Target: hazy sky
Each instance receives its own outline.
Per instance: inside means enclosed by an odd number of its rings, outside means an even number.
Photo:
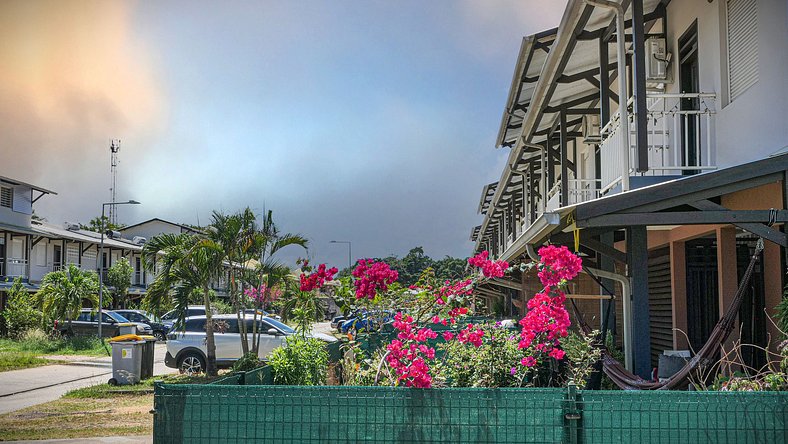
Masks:
[[[28,181],[60,193],[37,201],[36,212],[54,223],[85,221],[100,213],[102,202],[109,200],[110,139],[121,139],[117,200],[137,199],[144,205],[120,208],[120,221],[129,224],[153,217],[188,223],[206,223],[213,208],[230,212],[248,206],[259,212],[271,208],[281,229],[306,235],[311,240],[310,257],[339,266],[347,265],[347,246],[329,244],[330,239],[352,240],[354,257],[403,255],[413,246],[422,245],[430,256],[467,256],[473,246],[468,239],[471,228],[482,220],[476,212],[482,185],[497,180],[508,151],[493,148],[522,36],[558,25],[564,0],[299,1],[197,2],[193,1],[107,2],[5,0],[0,3],[0,174]],[[305,254],[293,250],[282,259]]]

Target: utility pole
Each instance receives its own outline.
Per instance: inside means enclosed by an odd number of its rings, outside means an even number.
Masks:
[[[110,202],[116,202],[116,182],[118,159],[118,153],[120,149],[120,139],[112,139],[110,144],[111,158],[111,175]],[[113,225],[117,225],[117,210],[116,205],[112,204],[109,208],[109,223]]]

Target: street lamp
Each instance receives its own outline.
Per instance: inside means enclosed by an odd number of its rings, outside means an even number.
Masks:
[[[100,221],[100,243],[98,260],[97,261],[99,265],[99,296],[98,319],[98,337],[102,339],[102,324],[103,286],[103,278],[104,260],[103,255],[105,227],[104,228],[105,209],[108,205],[139,204],[141,203],[134,200],[130,200],[125,202],[113,202],[103,203]]]
[[[330,243],[348,244],[348,268],[350,269],[352,266],[352,245],[350,241],[343,241],[331,240]]]

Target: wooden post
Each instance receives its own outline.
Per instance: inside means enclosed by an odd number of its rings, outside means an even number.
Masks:
[[[627,249],[629,272],[632,283],[632,347],[633,365],[634,373],[645,379],[650,379],[652,369],[651,365],[649,311],[648,266],[648,254],[647,231],[645,226],[632,226],[627,229]]]

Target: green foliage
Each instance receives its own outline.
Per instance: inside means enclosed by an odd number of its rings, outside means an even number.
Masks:
[[[440,378],[444,379],[446,384],[455,387],[517,387],[528,383],[531,374],[519,363],[525,355],[524,350],[519,350],[517,338],[509,339],[518,332],[492,324],[484,324],[480,327],[484,332],[484,341],[481,347],[476,347],[469,343],[464,344],[454,340],[439,344],[438,348],[444,351],[444,357],[438,367],[438,374]]]
[[[775,320],[777,325],[781,332],[784,339],[788,339],[788,286],[786,286],[784,290],[783,296],[781,302],[775,306]]]
[[[426,269],[431,268],[434,270],[436,278],[442,281],[457,279],[464,276],[467,263],[467,259],[454,258],[446,256],[442,259],[436,261],[425,254],[423,247],[419,246],[413,248],[401,259],[394,255],[382,258],[374,258],[375,261],[384,262],[399,273],[398,281],[401,285],[406,287],[415,284]],[[352,269],[346,268],[339,272],[338,277],[347,277],[351,275]]]
[[[235,362],[232,367],[232,372],[249,371],[254,369],[260,366],[261,362],[256,352],[248,352]]]
[[[22,283],[21,278],[17,278],[12,286],[7,292],[7,300],[6,307],[1,313],[6,325],[9,337],[18,337],[28,330],[42,326],[43,320],[43,315],[38,307],[37,298],[33,295],[27,292]]]
[[[581,387],[585,386],[586,382],[594,371],[594,365],[598,362],[601,357],[601,349],[595,346],[595,338],[599,335],[599,331],[593,331],[587,335],[581,332],[581,333],[570,332],[568,336],[561,341],[561,348],[566,352],[567,370],[567,383],[571,382]]]
[[[295,335],[287,337],[286,346],[276,348],[271,354],[268,363],[271,367],[274,383],[280,385],[325,385],[327,377],[328,353],[324,342],[314,338],[306,338]]]
[[[118,231],[126,226],[123,224],[114,224],[110,222],[108,216],[103,216],[103,220],[101,216],[97,216],[90,220],[87,225],[80,223],[80,229],[100,233],[103,227],[104,231],[109,230]]]
[[[30,353],[36,355],[46,355],[50,354],[63,355],[73,355],[108,356],[107,349],[102,340],[94,336],[77,336],[69,338],[63,338],[59,336],[54,337],[38,329],[32,329],[27,331],[14,340],[8,339],[0,339],[0,353]]]
[[[295,324],[294,329],[303,336],[310,332],[313,323],[322,318],[325,309],[323,301],[320,300],[315,292],[294,291],[284,302],[282,308],[282,316],[284,321],[291,321]]]
[[[92,307],[99,307],[98,294],[100,286],[98,276],[95,272],[81,269],[73,265],[69,265],[64,270],[51,272],[44,276],[38,295],[42,300],[43,313],[53,319],[70,320],[77,317],[83,305],[83,301],[87,301]]]
[[[230,304],[228,304],[225,300],[218,298],[213,298],[211,303],[212,307],[216,309],[219,314],[229,314],[234,312]]]
[[[120,306],[122,302],[124,302],[127,296],[129,287],[131,286],[131,281],[134,271],[128,260],[122,257],[111,266],[107,272],[107,277],[108,283],[113,289],[114,300],[115,306]]]

